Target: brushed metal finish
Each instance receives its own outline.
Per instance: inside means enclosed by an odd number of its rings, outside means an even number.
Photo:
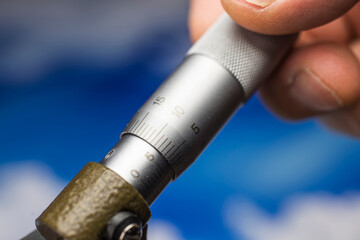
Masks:
[[[243,91],[239,83],[226,69],[210,58],[200,55],[193,55],[186,58],[178,68],[159,88],[139,110],[123,131],[121,139],[101,162],[102,164],[116,172],[137,189],[150,205],[169,183],[174,180],[190,166],[210,142],[226,122],[243,102]]]
[[[142,195],[149,205],[154,201],[171,181],[174,177],[174,173],[170,165],[158,151],[142,139],[132,135],[125,135],[120,140],[104,158],[101,162],[104,165],[117,173],[130,184],[137,189],[140,194]]]
[[[125,129],[122,135],[131,134],[138,136],[147,142],[160,152],[173,168],[176,178],[189,167],[200,154],[226,122],[243,102],[243,92],[241,87],[234,77],[222,66],[210,58],[200,55],[193,55],[186,58],[176,71],[170,76],[138,111]]]
[[[250,97],[258,87],[261,82],[267,79],[274,69],[279,63],[297,38],[297,34],[285,35],[278,35],[274,36],[255,33],[238,26],[225,12],[219,19],[192,47],[186,55],[199,54],[203,54],[217,61],[232,73],[240,83],[244,90],[246,100]]]

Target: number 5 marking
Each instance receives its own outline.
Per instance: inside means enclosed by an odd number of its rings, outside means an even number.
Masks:
[[[148,151],[145,155],[146,158],[150,161],[154,161],[155,158],[154,155],[149,152]]]
[[[200,128],[196,126],[196,123],[193,123],[191,127],[195,134],[198,134],[200,132]]]

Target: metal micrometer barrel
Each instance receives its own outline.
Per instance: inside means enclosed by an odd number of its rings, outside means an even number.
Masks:
[[[121,134],[122,138],[118,143],[103,160],[102,163],[119,174],[137,189],[148,202],[152,203],[169,182],[175,179],[185,171],[196,159],[233,114],[252,94],[263,80],[267,79],[296,39],[296,35],[280,36],[267,36],[251,32],[242,28],[233,22],[228,15],[224,15],[188,52],[183,62],[138,111]]]
[[[98,165],[87,166],[65,189],[43,214],[37,219],[37,227],[46,239],[63,239],[72,240],[99,239],[105,225],[118,211],[126,210],[131,211],[140,216],[144,226],[150,215],[146,205],[151,205],[168,184],[182,174],[197,158],[233,114],[255,91],[262,81],[266,80],[284,57],[296,39],[296,35],[276,36],[263,35],[246,30],[234,23],[228,15],[224,14],[204,36],[188,51],[184,60],[171,76],[166,80],[137,112],[128,124],[121,135],[121,139],[110,151]],[[77,221],[87,221],[87,226]],[[111,202],[111,210],[105,206]],[[123,189],[127,194],[120,194]],[[81,219],[77,214],[82,215]]]

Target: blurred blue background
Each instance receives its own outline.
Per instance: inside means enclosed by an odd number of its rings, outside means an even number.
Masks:
[[[188,2],[175,0],[121,1],[24,1],[0,1],[0,239],[18,239],[34,228],[34,220],[64,186],[88,161],[99,161],[117,141],[122,130],[135,112],[161,83],[176,67],[191,44],[188,36],[187,23]],[[177,182],[171,184],[152,206],[153,218],[150,224],[149,239],[252,239],[256,240],[307,239],[358,239],[360,216],[360,149],[358,141],[328,131],[312,120],[295,124],[284,123],[265,110],[255,96],[244,108],[239,111],[198,160]]]

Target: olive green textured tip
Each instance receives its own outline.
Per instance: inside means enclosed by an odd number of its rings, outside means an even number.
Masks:
[[[116,173],[101,164],[92,162],[87,164],[65,188],[36,221],[36,225],[41,234],[48,240],[58,240],[62,239],[71,240],[99,240],[102,232],[108,221],[118,212],[124,210],[130,211],[138,215],[145,225],[150,218],[151,214],[150,210],[146,202],[133,186],[128,183]]]

